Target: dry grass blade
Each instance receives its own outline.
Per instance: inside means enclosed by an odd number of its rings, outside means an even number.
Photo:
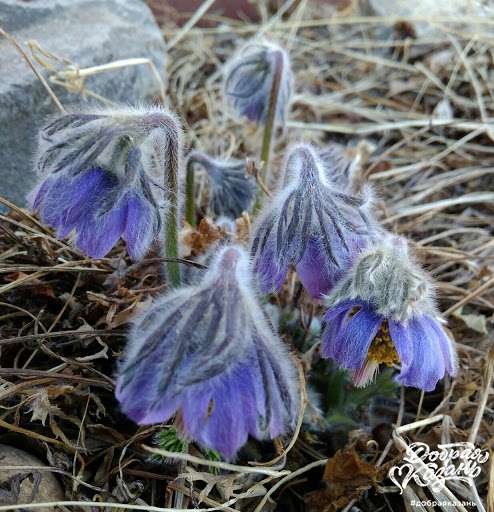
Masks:
[[[187,454],[168,451],[143,445],[144,450],[167,458],[185,461],[201,465],[223,469],[240,473],[247,473],[262,474],[277,477],[283,477],[291,472],[286,470],[278,471],[263,467],[242,466],[221,462],[204,459]]]
[[[60,112],[64,113],[65,109],[47,82],[44,78],[38,71],[25,52],[13,36],[0,27],[0,34],[4,36],[13,45],[16,50],[26,62],[33,72],[43,85],[57,107]]]

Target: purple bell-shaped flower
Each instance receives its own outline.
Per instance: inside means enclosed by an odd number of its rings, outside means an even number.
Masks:
[[[258,439],[270,439],[285,433],[294,427],[300,406],[297,373],[286,348],[276,334],[253,292],[253,282],[248,255],[239,246],[227,246],[220,250],[198,285],[179,288],[157,300],[144,315],[135,322],[129,337],[129,345],[119,372],[116,395],[125,414],[141,425],[168,421],[175,414],[178,418],[177,425],[184,436],[220,453],[231,460],[250,435]]]
[[[433,289],[428,275],[414,263],[409,254],[405,239],[388,234],[379,244],[371,247],[362,253],[347,276],[341,279],[327,299],[328,311],[324,317],[325,325],[322,337],[322,356],[333,359],[342,367],[350,370],[356,385],[363,386],[370,382],[382,363],[390,366],[401,365],[397,380],[400,384],[431,391],[445,374],[455,375],[457,367],[456,353],[453,342],[445,331],[442,320],[435,306]]]
[[[379,230],[370,212],[371,198],[369,190],[365,188],[362,196],[352,196],[329,176],[327,165],[320,159],[316,150],[310,145],[302,144],[294,147],[288,153],[284,183],[281,189],[261,214],[254,231],[252,247],[255,268],[263,293],[278,291],[284,281],[290,264],[294,265],[307,292],[316,299],[329,292],[351,265],[356,256],[376,234]]]
[[[94,114],[64,114],[50,123],[41,131],[37,167],[41,182],[29,196],[32,208],[38,212],[42,221],[56,229],[58,238],[63,238],[74,232],[75,246],[90,256],[97,258],[104,257],[121,237],[125,240],[131,259],[138,260],[144,256],[161,229],[161,220],[168,205],[164,192],[166,181],[163,177],[169,167],[177,168],[181,135],[178,122],[173,115],[157,107],[147,109],[102,111]]]

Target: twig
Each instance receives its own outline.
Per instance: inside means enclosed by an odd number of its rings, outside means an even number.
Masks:
[[[142,445],[142,448],[146,451],[160,455],[163,457],[179,460],[185,460],[185,461],[205,466],[214,467],[231,471],[242,473],[264,474],[270,476],[280,477],[288,474],[291,472],[286,470],[277,471],[260,467],[243,466],[231,464],[223,462],[213,461],[193,456],[189,454],[174,452],[151,447],[146,445]]]
[[[440,210],[461,204],[491,203],[494,202],[494,193],[490,192],[473,192],[475,193],[466,194],[462,196],[441,200],[404,209],[403,211],[386,219],[385,223],[391,223],[401,218],[412,215],[416,215],[433,210],[435,211]]]
[[[131,58],[127,59],[123,59],[96,66],[81,69],[75,66],[73,66],[67,70],[57,71],[54,76],[54,81],[57,78],[61,78],[63,82],[57,82],[64,85],[66,80],[73,81],[80,80],[93,75],[116,70],[126,67],[145,65],[149,67],[154,78],[158,84],[160,91],[160,95],[164,101],[166,97],[165,86],[161,77],[153,61],[148,58]]]
[[[166,51],[168,51],[176,45],[191,29],[202,17],[213,4],[214,4],[215,0],[205,0],[199,8],[195,13],[184,25],[166,45]]]
[[[41,82],[45,88],[55,104],[62,114],[66,112],[63,106],[45,79],[38,71],[25,52],[13,36],[0,27],[0,33],[12,44],[29,66],[36,76]]]
[[[313,462],[289,474],[283,478],[279,481],[272,487],[269,490],[259,503],[253,512],[262,512],[265,504],[269,498],[274,492],[288,481],[292,480],[300,475],[317,467],[325,465],[328,461],[328,459],[322,459]]]
[[[395,428],[400,428],[404,416],[405,402],[405,388],[401,385],[400,392],[400,406],[395,425]],[[390,450],[393,443],[393,439],[389,439],[389,440],[382,453],[376,463],[376,467],[380,467],[383,463],[386,457]]]
[[[375,123],[331,124],[333,123],[309,123],[297,121],[288,121],[286,125],[290,128],[294,128],[302,130],[311,130],[352,135],[368,135],[382,132],[390,130],[401,130],[409,128],[420,128],[427,127],[430,129],[441,127],[452,128],[463,131],[471,131],[478,130],[482,133],[489,133],[493,128],[492,120],[490,123],[474,122],[458,119],[445,120],[443,119],[430,118],[425,120],[405,120],[397,122]]]
[[[11,368],[0,368],[0,375],[9,375],[31,377],[49,377],[53,379],[72,381],[105,388],[109,390],[113,389],[112,381],[109,377],[105,376],[108,381],[99,380],[70,374],[57,373],[49,371],[29,369]]]
[[[396,428],[396,432],[399,434],[420,428],[424,426],[439,422],[443,420],[444,416],[443,413],[439,415],[433,416],[428,418],[410,423]]]
[[[269,198],[271,198],[271,194],[261,176],[258,168],[254,160],[248,159],[246,163],[246,173],[253,176],[255,178],[256,182],[264,194]]]
[[[121,331],[103,330],[94,330],[90,331],[76,330],[69,330],[67,331],[61,331],[20,336],[9,338],[0,339],[0,346],[26,342],[27,341],[43,340],[46,338],[53,338],[69,336],[95,337],[96,336],[124,336],[125,332]]]
[[[464,305],[468,303],[474,298],[479,296],[483,292],[491,287],[494,283],[494,277],[475,289],[461,300],[452,306],[442,314],[446,317],[449,316],[460,308]]]
[[[484,386],[478,408],[470,431],[469,440],[470,443],[475,444],[480,426],[487,404],[488,399],[491,392],[491,385],[494,373],[494,352],[491,351],[488,356],[487,361],[487,366],[484,377]]]

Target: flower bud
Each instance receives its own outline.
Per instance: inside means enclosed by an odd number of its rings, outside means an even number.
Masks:
[[[277,102],[276,117],[284,124],[287,109],[291,100],[293,85],[293,77],[287,53],[279,45],[265,41],[256,42],[251,41],[241,48],[237,55],[226,65],[224,86],[226,95],[239,115],[243,116],[256,123],[265,124],[267,116],[273,81],[279,79],[279,92]]]
[[[206,170],[209,183],[209,193],[210,205],[214,213],[218,216],[226,216],[234,219],[240,216],[244,211],[248,211],[251,207],[255,196],[256,186],[254,179],[246,174],[246,165],[244,160],[233,160],[215,159],[204,153],[197,151],[193,151],[189,157],[187,163],[188,173],[195,164],[199,164]]]

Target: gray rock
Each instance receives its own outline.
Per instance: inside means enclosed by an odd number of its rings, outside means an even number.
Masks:
[[[34,2],[15,0],[0,0],[0,25],[22,44],[31,39],[36,40],[43,49],[70,60],[81,68],[104,64],[121,59],[143,57],[151,59],[163,78],[165,63],[165,51],[161,34],[149,9],[142,0],[38,0]],[[44,123],[48,115],[56,113],[57,109],[44,88],[25,62],[5,38],[0,35],[0,195],[21,206],[25,205],[25,197],[36,182],[32,161],[35,153],[37,131]],[[86,88],[114,102],[127,104],[151,100],[160,94],[159,85],[147,65],[140,65],[94,75],[87,78],[85,82]],[[63,87],[56,84],[52,86],[64,106],[70,108],[80,104],[101,104],[89,97],[85,98],[76,92],[69,92]],[[38,67],[45,77],[50,74]]]
[[[5,445],[0,443],[0,505],[11,505],[33,503],[41,503],[59,501],[64,500],[64,494],[59,482],[53,472],[47,471],[48,467],[32,455],[20,449]],[[36,510],[43,512],[49,512],[54,510],[50,507],[43,507]]]

